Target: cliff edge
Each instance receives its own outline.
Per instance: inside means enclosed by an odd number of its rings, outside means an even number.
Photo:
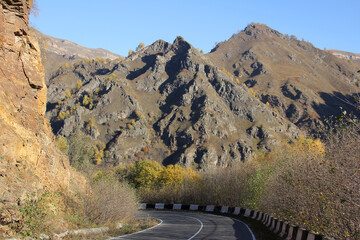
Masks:
[[[0,7],[0,129],[0,231],[4,238],[11,235],[12,224],[21,223],[21,215],[19,210],[22,200],[31,194],[36,196],[45,191],[56,191],[60,189],[69,189],[71,179],[81,185],[86,182],[71,169],[67,158],[58,150],[49,124],[44,116],[46,105],[46,98],[47,90],[44,79],[44,70],[41,62],[39,45],[35,37],[31,33],[28,26],[30,9],[32,5],[32,0],[0,0]]]

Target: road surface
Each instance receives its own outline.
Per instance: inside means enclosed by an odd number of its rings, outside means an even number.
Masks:
[[[174,212],[147,210],[140,213],[142,217],[150,217],[157,218],[160,222],[159,224],[149,229],[134,233],[113,238],[110,240],[124,240],[122,239],[141,240],[184,240],[214,239],[229,240],[237,239],[246,240],[256,240],[249,227],[244,223],[239,220],[228,217],[214,215],[212,214],[193,213],[187,212]]]

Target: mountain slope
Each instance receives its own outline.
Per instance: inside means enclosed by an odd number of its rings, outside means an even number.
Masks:
[[[352,64],[353,64],[359,68],[360,68],[360,55],[359,53],[355,53],[349,52],[333,49],[332,49],[330,50],[329,50],[332,54],[340,58],[348,60],[349,63]]]
[[[179,164],[201,168],[218,166],[227,167],[238,161],[246,161],[260,151],[270,151],[283,141],[290,141],[300,135],[315,130],[323,117],[339,113],[341,106],[352,111],[352,106],[346,102],[354,92],[358,92],[356,68],[331,54],[315,48],[309,43],[290,38],[264,25],[249,25],[246,29],[225,42],[220,44],[209,54],[203,55],[181,37],[176,38],[172,44],[159,40],[122,60],[106,61],[100,59],[79,61],[72,66],[62,67],[49,79],[47,118],[51,121],[55,134],[66,137],[71,143],[82,132],[90,136],[96,149],[92,159],[94,163],[100,164],[101,159],[106,163],[115,165],[147,158],[167,164]]]
[[[245,86],[236,82],[233,77],[226,74],[211,64],[205,56],[179,36],[172,45],[160,40],[121,61],[106,62],[102,61],[79,62],[72,68],[59,72],[50,80],[49,91],[48,117],[52,122],[55,132],[66,137],[71,137],[79,128],[93,136],[93,138],[106,144],[106,161],[118,164],[144,155],[154,160],[161,161],[165,164],[176,163],[190,166],[194,164],[200,167],[229,166],[234,161],[246,161],[257,148],[270,149],[279,141],[297,136],[299,132],[296,127],[253,96]],[[81,83],[81,87],[76,87],[76,83]]]
[[[346,61],[338,58],[328,52],[317,49],[311,43],[297,40],[295,36],[284,35],[262,24],[250,24],[241,32],[231,37],[228,41],[221,43],[207,56],[212,62],[238,77],[239,81],[248,85],[265,104],[267,102],[283,116],[299,126],[309,126],[317,119],[339,113],[339,106],[348,107],[342,100],[351,99],[350,95],[359,91],[360,76],[356,73],[357,69]]]
[[[42,50],[41,53],[42,61],[44,65],[45,69],[45,75],[47,80],[51,73],[57,70],[61,66],[66,64],[71,65],[72,63],[85,58],[91,59],[100,58],[113,60],[121,57],[121,56],[104,49],[99,48],[95,49],[83,47],[73,42],[67,40],[61,39],[46,35],[37,30],[33,28],[31,29],[38,39]]]

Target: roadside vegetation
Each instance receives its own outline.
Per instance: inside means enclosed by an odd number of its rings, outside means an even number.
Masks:
[[[315,232],[340,239],[360,239],[360,193],[359,189],[360,179],[360,140],[358,120],[349,118],[346,114],[322,130],[319,136],[323,140],[301,137],[291,143],[284,143],[278,150],[268,153],[257,152],[257,157],[245,163],[240,162],[229,168],[208,170],[201,172],[195,172],[175,166],[162,167],[157,163],[149,161],[144,161],[125,167],[118,167],[115,171],[121,181],[126,180],[136,189],[142,202],[155,202],[210,204],[232,206],[239,206],[266,212],[279,218]]]
[[[73,228],[82,228],[109,225],[115,235],[121,230],[116,230],[114,222],[131,223],[124,229],[138,229],[136,225],[149,226],[135,221],[133,217],[139,201],[150,203],[161,202],[165,203],[202,204],[237,206],[262,211],[314,232],[341,239],[360,239],[360,187],[360,150],[359,119],[343,111],[343,115],[319,127],[319,133],[309,137],[302,136],[292,142],[284,142],[276,151],[268,152],[257,151],[254,158],[246,162],[238,162],[227,168],[216,168],[199,171],[175,165],[163,166],[157,162],[148,160],[145,155],[128,164],[122,164],[112,167],[102,164],[102,160],[107,154],[104,143],[94,140],[92,133],[97,126],[92,119],[88,120],[86,131],[78,131],[68,138],[60,137],[56,140],[60,149],[69,156],[72,165],[87,176],[91,186],[86,193],[64,202],[58,202],[57,196],[65,193],[46,193],[36,200],[29,197],[21,211],[24,216],[23,225],[18,227],[23,236],[36,236],[40,233],[52,231],[55,229],[34,227],[42,225],[37,221],[46,218],[54,220],[51,205],[65,212]],[[147,147],[141,151],[147,152]]]
[[[85,134],[78,134],[71,138],[69,143],[64,143],[65,139],[58,139],[59,147],[69,154],[73,165],[78,169],[86,173],[90,180],[93,189],[80,201],[82,205],[79,211],[71,214],[73,222],[80,226],[80,222],[96,226],[131,219],[136,210],[137,199],[142,202],[154,203],[158,202],[175,203],[187,203],[238,206],[262,211],[314,232],[341,239],[360,239],[360,226],[360,193],[359,189],[360,179],[360,137],[359,133],[360,127],[358,119],[344,112],[343,116],[339,117],[334,122],[328,122],[325,127],[321,127],[316,139],[308,137],[300,137],[290,143],[284,143],[276,151],[270,152],[258,151],[254,158],[246,162],[239,162],[228,168],[217,168],[198,171],[176,165],[163,166],[157,162],[144,159],[125,165],[110,167],[96,165],[95,157],[103,148],[100,143],[92,142],[90,136]]]

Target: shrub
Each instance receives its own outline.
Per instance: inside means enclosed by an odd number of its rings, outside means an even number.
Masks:
[[[107,178],[100,178],[92,184],[91,192],[90,190],[84,200],[84,213],[87,219],[94,223],[99,224],[114,223],[119,222],[127,218],[133,217],[137,210],[137,202],[136,198],[135,193],[127,184],[119,182],[115,180]]]
[[[40,196],[39,198],[35,198],[35,195],[30,196],[28,195],[27,197],[19,208],[20,212],[22,213],[23,219],[22,225],[21,234],[26,237],[30,236],[33,237],[37,237],[45,230],[44,227],[43,222],[45,218],[48,214],[48,210],[44,200],[43,197],[45,196]]]
[[[95,58],[95,62],[96,62],[104,64],[105,62],[105,60],[103,58],[97,57]]]
[[[136,49],[136,51],[140,51],[141,50],[145,47],[145,43],[141,42],[141,44],[140,42]],[[129,53],[129,55],[130,55],[130,54]]]
[[[300,139],[291,149],[287,148],[277,154],[277,158],[273,163],[274,174],[270,177],[266,186],[266,191],[262,200],[261,208],[279,217],[311,230],[340,239],[359,239],[360,228],[358,224],[360,221],[360,215],[355,213],[359,211],[360,189],[359,191],[360,175],[357,169],[360,169],[360,138],[356,128],[350,126],[345,129],[339,129],[325,138],[325,148],[319,140]]]
[[[70,116],[70,112],[68,110],[64,112],[63,111],[59,112],[58,117],[57,115],[57,120],[60,121],[65,119],[69,117]]]
[[[84,95],[82,102],[83,107],[84,106],[88,106],[90,103],[90,99],[88,95]]]
[[[149,148],[146,146],[142,148],[142,150],[144,153],[148,153],[149,152]]]
[[[177,186],[184,182],[186,180],[193,181],[200,180],[200,176],[193,171],[192,169],[184,168],[183,168],[178,165],[169,165],[165,167],[160,171],[160,172],[158,180],[159,184],[164,185],[170,185]]]
[[[141,111],[140,110],[136,110],[135,113],[137,119],[141,119],[143,115]]]
[[[79,78],[76,83],[75,88],[76,91],[82,87],[82,82]]]
[[[66,138],[63,136],[59,135],[58,137],[57,135],[56,142],[57,144],[59,149],[65,154],[67,154],[69,149],[68,142],[67,138]]]
[[[65,93],[65,98],[70,98],[71,96],[71,91],[69,90],[68,89]]]
[[[68,154],[71,165],[78,169],[78,170],[85,169],[93,162],[94,151],[94,147],[96,144],[94,140],[88,135],[79,130],[77,130],[68,138],[69,148]]]

